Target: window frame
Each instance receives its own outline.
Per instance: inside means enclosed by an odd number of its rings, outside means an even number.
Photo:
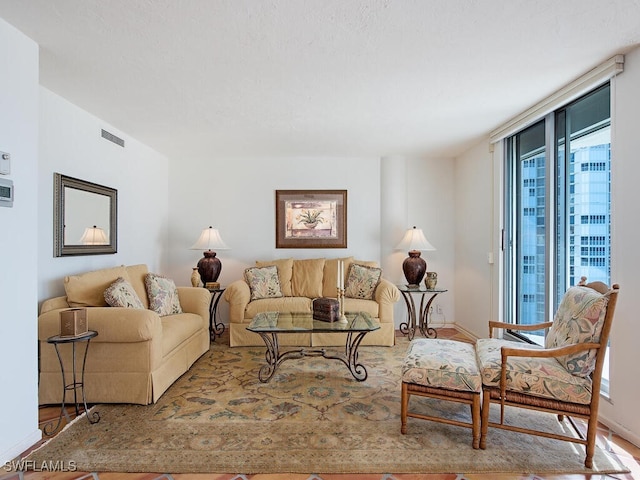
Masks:
[[[561,297],[566,290],[572,273],[570,259],[577,260],[583,256],[575,252],[575,246],[567,242],[568,237],[573,243],[575,235],[571,233],[570,220],[576,217],[566,200],[574,194],[572,181],[575,173],[571,169],[571,143],[580,137],[565,139],[567,114],[573,106],[604,89],[608,89],[609,109],[611,105],[612,84],[608,79],[572,101],[560,106],[529,125],[503,139],[503,209],[504,215],[503,246],[502,312],[503,321],[516,324],[521,315],[519,297],[524,304],[525,280],[518,276],[525,274],[543,275],[543,288],[536,293],[544,296],[543,309],[537,310],[535,322],[552,320]],[[536,272],[536,265],[518,251],[519,235],[519,215],[525,216],[530,207],[519,203],[524,196],[529,196],[532,179],[521,179],[521,173],[531,159],[538,158],[544,151],[544,180],[545,184],[544,219],[544,272]],[[539,128],[542,123],[544,131],[544,146],[527,152],[519,152],[520,134],[526,134],[528,129]],[[598,235],[590,234],[588,244],[581,241],[580,247],[588,249],[587,264],[603,263],[590,254],[608,249],[610,259],[611,215],[609,210],[609,246]],[[541,343],[541,338],[513,330],[507,330],[509,335],[530,343]],[[589,213],[584,220],[588,223],[606,223],[607,215]],[[600,162],[590,161],[580,165],[580,170],[601,171]],[[593,124],[592,131],[611,128],[611,113],[606,121]],[[611,201],[609,188],[608,206]],[[556,133],[556,127],[564,130]],[[560,125],[555,125],[560,118]]]

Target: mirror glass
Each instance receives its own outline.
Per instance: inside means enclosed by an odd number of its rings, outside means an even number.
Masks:
[[[117,190],[93,183],[55,173],[54,178],[54,256],[108,254],[117,252]]]

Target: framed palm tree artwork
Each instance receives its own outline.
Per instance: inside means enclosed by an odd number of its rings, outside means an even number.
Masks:
[[[276,248],[347,248],[347,190],[276,190]]]

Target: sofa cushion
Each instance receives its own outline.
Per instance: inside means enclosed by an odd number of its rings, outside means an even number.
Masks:
[[[322,297],[323,282],[323,278],[325,259],[321,258],[319,259],[314,259],[294,260],[293,264],[292,285],[292,292],[293,296],[312,298]]]
[[[124,266],[117,266],[119,267],[108,268],[77,275],[66,276],[64,279],[64,286],[67,297],[67,301],[70,307],[108,306],[104,296],[104,291],[115,281],[120,277],[129,280],[128,272]]]
[[[140,299],[145,308],[149,308],[148,298],[145,283],[145,276],[149,272],[146,264],[137,264],[135,265],[127,266],[126,269],[129,277],[129,281]]]
[[[381,279],[382,271],[380,268],[361,265],[354,263],[350,266],[345,285],[345,296],[351,298],[372,299],[376,288]]]
[[[337,278],[338,262],[343,261],[345,272],[348,272],[350,266],[353,261],[353,257],[343,257],[345,258],[326,259],[324,264],[322,297],[337,298]]]
[[[153,273],[148,273],[145,277],[145,282],[149,303],[149,308],[161,316],[183,313],[178,296],[178,292],[174,282],[170,279]]]
[[[104,292],[104,297],[108,305],[112,307],[118,307],[142,309],[145,308],[132,286],[128,281],[121,277],[119,277],[116,281],[109,286]]]
[[[480,392],[482,385],[481,377],[477,363],[475,349],[472,344],[446,339],[415,339],[410,343],[409,348],[402,366],[402,382],[420,385],[429,387],[460,391]]]
[[[508,357],[507,364],[507,390],[521,392],[535,396],[554,399],[581,404],[589,404],[591,399],[592,387],[591,379],[570,374],[555,358],[517,357]],[[489,338],[477,339],[476,346],[477,357],[482,377],[482,381],[485,386],[499,388],[501,373],[501,348],[504,346],[512,348],[523,348],[527,349],[539,347],[520,342]]]
[[[250,288],[250,297],[251,301],[267,298],[277,298],[283,296],[280,285],[278,275],[278,270],[275,264],[267,267],[254,267],[245,269],[244,276]]]
[[[370,300],[350,298],[344,298],[344,308],[346,313],[353,312],[364,312],[369,314],[373,318],[379,318],[379,304],[374,300]]]
[[[283,296],[292,296],[292,286],[291,286],[293,262],[292,257],[287,259],[283,259],[268,261],[256,261],[256,267],[264,267],[274,265],[277,267],[278,277],[280,284],[280,288]]]
[[[571,288],[565,293],[556,313],[553,324],[545,339],[545,348],[551,348],[582,343],[598,343],[605,317],[608,297],[588,287],[576,286]],[[597,350],[593,349],[561,357],[557,359],[568,371],[577,376],[588,377],[594,370]]]
[[[312,311],[312,299],[305,297],[282,297],[278,298],[273,298],[256,300],[249,303],[245,311],[245,318],[252,318],[259,313],[275,311],[286,313],[308,313]]]

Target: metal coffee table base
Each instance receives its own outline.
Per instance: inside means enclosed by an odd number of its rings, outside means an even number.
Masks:
[[[309,349],[303,348],[280,353],[279,348],[278,333],[272,332],[258,332],[266,344],[267,350],[265,356],[267,364],[261,367],[258,377],[261,382],[266,383],[272,378],[280,364],[286,360],[308,356],[320,356],[324,358],[338,360],[345,364],[353,376],[358,381],[365,381],[368,375],[365,366],[358,362],[358,348],[362,340],[368,332],[364,332],[348,332],[346,342],[344,354],[328,352],[324,349]]]

